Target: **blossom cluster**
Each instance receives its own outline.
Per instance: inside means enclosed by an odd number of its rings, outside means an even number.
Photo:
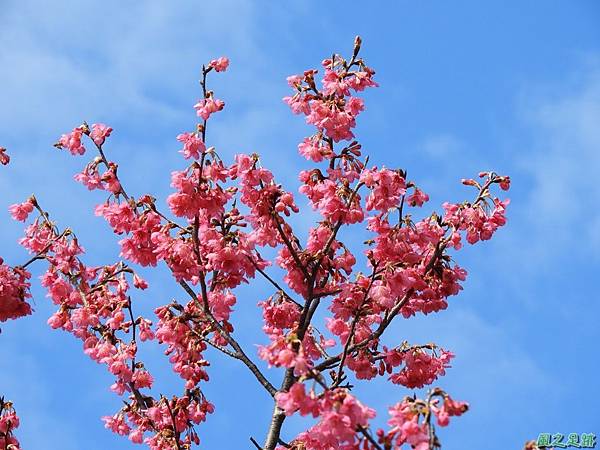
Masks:
[[[18,267],[11,267],[5,264],[1,257],[0,260],[0,322],[4,322],[10,319],[14,319],[31,314],[32,310],[30,304],[26,301],[31,295],[29,291],[30,285],[29,281],[31,274],[25,269]]]
[[[377,431],[378,438],[385,448],[398,448],[407,443],[415,450],[429,450],[440,446],[435,434],[429,432],[432,427],[431,420],[434,415],[439,426],[448,426],[450,416],[459,416],[468,410],[468,403],[453,400],[448,394],[437,388],[430,391],[426,401],[409,397],[389,408],[390,418],[388,422],[390,428],[387,432],[381,429]]]
[[[86,265],[80,257],[84,252],[72,230],[61,231],[33,197],[26,203],[35,207],[39,214],[26,229],[25,236],[19,241],[33,256],[30,261],[44,259],[49,265],[40,280],[57,309],[47,322],[52,328],[67,331],[82,341],[83,352],[98,363],[104,365],[116,379],[110,389],[124,398],[125,406],[115,415],[103,418],[107,428],[121,435],[127,435],[133,443],[145,443],[153,450],[172,449],[175,444],[188,445],[199,440],[192,426],[199,423],[214,409],[195,385],[187,385],[185,395],[168,400],[163,397],[155,399],[148,390],[152,388],[154,378],[137,357],[138,342],[153,340],[155,336],[151,321],[141,316],[134,317],[131,287],[144,291],[149,285],[124,262],[99,267]],[[2,264],[3,277],[13,274],[11,279],[2,281],[2,293],[20,300],[26,294],[29,274],[20,268],[7,268]],[[23,205],[10,208],[16,220],[27,220]],[[2,306],[12,304],[3,299]]]
[[[18,428],[21,423],[11,402],[7,401],[2,397],[0,397],[0,449],[19,450],[21,449],[20,443],[14,435],[14,430]]]
[[[195,429],[215,408],[203,393],[203,385],[210,380],[210,352],[214,349],[243,363],[276,403],[263,449],[290,448],[309,450],[359,449],[368,450],[398,449],[406,445],[422,450],[437,446],[433,417],[440,427],[467,410],[467,403],[455,401],[440,388],[432,388],[424,401],[410,396],[390,408],[389,428],[375,430],[376,411],[355,397],[352,383],[386,376],[390,382],[413,390],[430,385],[444,375],[455,355],[432,344],[385,343],[386,332],[393,321],[447,309],[449,298],[459,293],[467,274],[453,259],[464,239],[471,244],[489,239],[506,221],[507,200],[493,197],[493,188],[509,189],[510,179],[492,172],[481,172],[479,181],[463,179],[463,184],[475,189],[474,200],[443,204],[443,214],[420,212],[430,198],[401,169],[370,165],[354,133],[358,117],[366,108],[360,93],[377,85],[374,72],[359,55],[362,41],[357,39],[350,59],[336,54],[322,62],[322,76],[315,68],[287,78],[293,93],[283,99],[294,113],[303,115],[313,131],[298,144],[298,151],[311,165],[299,173],[299,193],[320,216],[304,238],[294,230],[292,216],[300,213],[300,201],[276,179],[257,154],[237,154],[229,165],[207,141],[207,126],[226,106],[207,86],[207,74],[227,71],[230,61],[225,57],[212,60],[202,70],[202,97],[193,105],[198,121],[192,131],[184,131],[175,137],[186,166],[171,173],[172,193],[166,198],[166,211],[152,195],[131,195],[119,175],[117,162],[108,159],[105,146],[113,130],[105,124],[82,124],[60,138],[55,146],[81,156],[94,147],[97,153],[74,178],[88,189],[106,190],[106,199],[94,209],[119,239],[121,262],[97,267],[82,263],[83,250],[71,229],[60,230],[34,198],[9,207],[14,220],[26,221],[35,209],[37,213],[20,242],[32,255],[31,262],[44,259],[49,266],[40,278],[57,310],[48,321],[51,327],[69,332],[82,341],[84,352],[115,376],[111,389],[122,398],[125,406],[104,419],[106,428],[154,450],[187,449],[201,441]],[[276,292],[259,301],[266,341],[258,346],[258,355],[268,366],[283,369],[281,384],[276,388],[235,338],[233,314],[237,301],[236,288],[261,276]],[[134,315],[134,297],[142,296],[149,284],[139,276],[137,266],[153,267],[164,264],[187,297],[185,301],[170,299],[155,308],[153,318]],[[0,321],[29,314],[29,272],[24,267],[9,267],[0,260]],[[138,346],[147,340],[159,343],[183,386],[182,395],[153,394],[153,376],[138,356]],[[317,423],[283,445],[282,425],[287,415],[311,416]],[[357,243],[343,239],[341,229],[362,224],[370,235],[362,252],[353,251]],[[315,319],[320,306],[326,329],[318,329]],[[276,265],[280,278],[270,271]]]
[[[364,405],[345,389],[339,388],[325,391],[318,396],[312,391],[306,394],[304,384],[298,383],[293,385],[287,393],[280,393],[276,395],[276,401],[288,416],[297,411],[302,415],[311,415],[319,418],[318,423],[296,437],[296,441],[311,449],[364,448],[359,446],[362,440],[357,430],[368,428],[370,420],[374,418],[376,414],[374,410]]]

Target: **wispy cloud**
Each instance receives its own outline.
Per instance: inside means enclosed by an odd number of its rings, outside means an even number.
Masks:
[[[206,58],[228,49],[241,65],[260,55],[254,42],[255,5],[247,1],[228,1],[198,5],[193,2],[183,2],[176,8],[164,2],[154,1],[128,5],[128,14],[106,14],[121,8],[120,2],[65,1],[51,4],[28,0],[7,2],[3,7],[0,34],[3,49],[0,55],[0,62],[5,69],[0,76],[4,104],[11,106],[2,108],[0,119],[4,131],[19,132],[39,127],[62,128],[69,122],[84,116],[125,120],[136,125],[152,118],[167,121],[180,118],[181,112],[174,104],[174,98],[190,101],[190,91],[198,86],[188,82],[195,75]],[[160,97],[156,93],[158,84],[162,87]]]
[[[546,238],[535,240],[543,246],[538,251],[558,247],[562,250],[569,246],[576,246],[580,252],[591,250],[594,255],[600,238],[600,213],[596,207],[600,194],[600,185],[597,181],[600,165],[600,61],[589,60],[566,86],[546,86],[522,97],[522,116],[533,136],[533,150],[521,156],[521,165],[532,178],[533,184],[527,205],[528,217],[537,232]],[[582,241],[593,245],[581,246]],[[573,229],[579,229],[579,233],[573,233]]]

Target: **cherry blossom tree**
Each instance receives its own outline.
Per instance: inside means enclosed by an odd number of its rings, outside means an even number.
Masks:
[[[14,220],[28,223],[19,242],[31,255],[28,260],[12,267],[0,259],[0,322],[30,315],[30,265],[40,262],[45,267],[40,281],[56,308],[47,323],[80,339],[84,353],[107,369],[115,378],[111,388],[125,406],[102,419],[107,429],[154,450],[189,449],[200,443],[199,428],[220,402],[206,397],[203,388],[209,381],[210,363],[205,352],[211,347],[246,366],[274,406],[271,418],[265,417],[264,441],[251,437],[248,445],[261,449],[351,450],[433,449],[441,446],[435,431],[469,409],[467,403],[455,400],[439,387],[431,387],[424,398],[418,398],[410,391],[433,383],[448,370],[454,354],[431,343],[395,342],[386,337],[393,321],[447,309],[449,297],[459,294],[467,274],[454,260],[465,239],[470,244],[489,239],[504,222],[507,203],[491,194],[495,186],[507,191],[510,179],[488,171],[461,182],[474,192],[470,201],[443,204],[442,212],[422,213],[428,197],[402,170],[370,165],[352,131],[365,106],[359,92],[375,87],[374,72],[360,57],[361,40],[357,37],[349,59],[336,54],[322,62],[322,72],[311,69],[287,79],[292,92],[284,100],[295,114],[304,116],[312,131],[297,147],[308,167],[299,173],[300,191],[320,217],[304,237],[292,225],[292,216],[301,212],[296,199],[262,163],[258,154],[240,154],[229,164],[208,141],[207,125],[226,105],[208,86],[208,75],[228,70],[229,60],[223,56],[202,67],[200,100],[193,106],[199,119],[195,130],[177,135],[186,167],[171,174],[172,193],[166,200],[167,209],[152,195],[131,193],[119,176],[117,162],[108,155],[111,126],[85,123],[62,135],[55,146],[76,156],[94,154],[75,179],[90,190],[105,190],[107,199],[94,209],[119,237],[121,260],[101,266],[88,266],[74,228],[60,228],[36,196],[9,207]],[[264,320],[264,338],[256,355],[237,339],[232,312],[236,304],[236,287],[262,277],[273,288],[270,297],[255,299]],[[149,284],[138,275],[138,267],[165,265],[181,288],[180,299],[159,306],[149,318],[135,313],[136,303]],[[153,376],[138,355],[138,348],[149,340],[162,344],[174,373],[183,380],[179,395],[160,394],[153,389]],[[376,423],[376,411],[353,393],[353,387],[379,377],[407,389],[403,394],[395,387],[395,401]],[[0,449],[21,449],[15,433],[20,423],[12,404],[0,398]],[[364,226],[371,236],[360,251],[351,251],[357,244],[341,240],[341,229]],[[306,416],[307,430],[286,441],[283,432],[287,416]],[[273,261],[263,255],[269,247],[277,252]],[[281,280],[270,269],[276,266],[284,271]],[[8,154],[2,148],[0,162],[9,164]],[[241,391],[255,386],[235,386]]]

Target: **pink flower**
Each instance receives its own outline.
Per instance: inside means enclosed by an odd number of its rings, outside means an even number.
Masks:
[[[384,212],[391,208],[400,205],[400,199],[406,191],[406,183],[403,177],[398,171],[394,171],[384,168],[379,170],[375,169],[370,169],[363,171],[360,179],[371,191],[366,203],[366,210],[376,210]]]
[[[393,357],[400,357],[400,360],[404,362],[405,366],[400,372],[390,376],[390,380],[395,384],[401,384],[409,388],[419,388],[432,383],[440,376],[444,375],[446,369],[450,367],[449,362],[455,355],[442,349],[440,357],[430,355],[421,349],[414,349],[401,354],[395,353],[395,351],[388,353],[386,362],[392,366],[398,364],[398,360]]]
[[[506,176],[502,176],[504,177],[500,177],[500,179],[499,184],[501,189],[505,191],[509,190],[510,186],[510,177]]]
[[[160,229],[161,223],[161,219],[159,215],[153,212],[149,212],[143,215],[136,216],[132,222],[126,225],[130,228],[129,236],[118,242],[121,246],[121,251],[120,255],[143,266],[156,266],[158,261],[157,256],[154,251],[156,246],[152,241],[152,234]]]
[[[286,80],[289,86],[293,88],[296,88],[301,85],[303,78],[301,75],[291,75],[286,78]]]
[[[336,72],[328,68],[325,70],[325,74],[322,81],[323,85],[323,92],[327,95],[336,94],[340,96],[349,96],[350,94],[349,88],[345,78]],[[326,60],[327,65],[325,67],[330,66],[330,62]]]
[[[449,424],[449,420],[451,416],[459,416],[466,412],[469,408],[468,403],[454,400],[448,395],[445,395],[441,409],[433,405],[432,409],[436,417],[437,421],[440,426],[446,426]]]
[[[83,155],[86,150],[81,141],[84,131],[83,127],[80,126],[74,129],[71,133],[63,134],[59,140],[55,145],[58,148],[65,148],[69,150],[72,155]]]
[[[322,145],[320,139],[312,138],[307,138],[302,142],[298,146],[299,153],[307,159],[315,162],[319,162],[326,158],[332,157],[333,153],[328,145]]]
[[[97,164],[92,165],[88,165],[82,172],[75,175],[74,178],[77,181],[81,183],[89,189],[87,190],[101,189],[103,188],[103,184],[99,174]]]
[[[63,327],[63,325],[67,322],[67,318],[65,313],[60,312],[55,312],[47,321],[47,323],[51,328],[56,329]]]
[[[13,450],[21,450],[20,443],[14,436],[14,431],[20,426],[20,421],[14,409],[9,402],[1,402],[2,407],[0,410],[0,447],[3,448]]]
[[[219,57],[221,58],[211,60],[208,65],[210,67],[214,68],[216,72],[221,72],[225,71],[228,67],[229,63],[229,59],[226,57]]]
[[[136,430],[131,431],[128,437],[131,442],[134,443],[139,444],[143,443],[143,432],[140,428],[134,429]]]
[[[148,283],[138,275],[134,273],[133,278],[133,283],[136,288],[143,290],[148,288]]]
[[[118,310],[112,313],[112,315],[106,322],[107,325],[114,330],[120,329],[122,325],[125,318],[125,316],[122,310]]]
[[[314,417],[317,417],[319,413],[318,400],[315,396],[313,391],[308,396],[305,391],[305,385],[302,383],[295,383],[289,390],[288,392],[280,392],[276,394],[275,398],[278,406],[283,409],[286,415],[289,416],[293,414],[298,410],[303,417],[310,414]]]
[[[371,78],[375,73],[373,70],[365,66],[363,71],[359,71],[354,74],[354,76],[349,79],[348,83],[351,88],[358,92],[362,91],[368,87],[376,87],[380,86]]]
[[[30,284],[29,285],[30,273],[23,269],[10,267],[4,264],[2,258],[0,258],[0,322],[4,322],[10,319],[14,319],[31,314],[32,310],[30,305],[26,300],[31,296],[29,292]]]
[[[469,205],[460,205],[445,203],[442,205],[445,211],[444,217],[444,221],[453,225],[456,230],[465,231],[468,243],[473,244],[481,240],[486,240],[490,239],[497,229],[506,224],[506,207],[509,203],[509,199],[502,201],[494,197],[493,202],[494,208],[490,213],[484,209],[481,203],[475,206]],[[460,244],[459,240],[455,240],[456,244]]]
[[[414,191],[411,195],[407,197],[407,203],[411,206],[422,206],[425,202],[429,201],[429,196],[425,193],[419,189],[415,187]]]
[[[106,138],[110,136],[110,135],[113,130],[112,128],[106,125],[101,123],[97,123],[92,125],[90,136],[91,138],[98,147],[101,147],[104,143]]]
[[[220,111],[224,108],[224,101],[217,99],[216,100],[211,97],[206,99],[200,100],[197,104],[193,105],[196,110],[198,117],[202,117],[204,120],[208,120],[211,114]]]
[[[142,319],[139,324],[140,339],[141,341],[145,341],[154,339],[154,333],[151,328],[151,323],[150,321],[146,319]]]
[[[9,207],[9,211],[13,218],[16,220],[24,222],[28,218],[29,214],[33,211],[34,206],[32,200],[28,200],[24,202],[19,204],[14,204]]]
[[[207,149],[204,143],[196,133],[182,133],[177,136],[178,141],[184,144],[183,148],[180,152],[183,154],[185,159],[193,158],[198,159],[202,153]]]
[[[113,194],[117,194],[121,192],[121,185],[115,173],[115,169],[111,168],[102,175],[100,179],[104,184],[104,188]]]
[[[151,388],[153,383],[153,378],[149,372],[145,370],[136,370],[132,378],[134,384],[138,389],[147,388]]]
[[[8,165],[10,161],[10,157],[9,156],[6,152],[6,148],[0,147],[0,164],[4,165]]]
[[[357,429],[362,428],[368,428],[370,419],[375,418],[375,411],[363,405],[354,397],[346,391],[341,389],[337,389],[330,391],[326,391],[319,400],[316,408],[308,408],[311,412],[315,411],[320,418],[319,422],[308,430],[297,436],[296,441],[302,443],[304,448],[311,450],[325,450],[341,448],[358,448]],[[304,401],[300,390],[297,401],[289,397],[279,397],[286,408],[301,407]]]
[[[373,72],[358,55],[361,43],[358,38],[349,62],[337,54],[323,61],[322,80],[314,69],[287,78],[293,92],[283,100],[314,129],[298,146],[299,154],[311,162],[299,175],[301,192],[318,214],[315,226],[298,229],[300,204],[256,155],[238,155],[230,166],[212,148],[207,152],[202,122],[195,131],[176,136],[188,166],[171,174],[172,191],[166,202],[175,219],[170,219],[151,196],[127,197],[117,176],[117,165],[101,157],[93,158],[75,178],[89,188],[105,190],[106,201],[96,207],[96,214],[104,217],[115,234],[119,234],[122,259],[112,265],[86,266],[79,256],[84,252],[73,233],[46,222],[44,214],[27,226],[20,244],[34,256],[26,266],[40,258],[47,267],[40,280],[55,308],[47,325],[70,333],[83,343],[83,352],[112,375],[110,390],[126,404],[113,415],[103,418],[107,428],[153,450],[190,449],[200,441],[194,426],[204,421],[215,408],[205,397],[213,349],[243,361],[252,371],[256,369],[229,334],[237,332],[232,312],[238,302],[233,289],[261,274],[275,288],[270,298],[260,302],[266,343],[258,347],[258,357],[295,379],[273,394],[278,408],[286,415],[312,416],[312,426],[290,442],[290,447],[311,450],[370,450],[374,448],[428,450],[430,441],[437,442],[431,420],[433,415],[441,427],[468,409],[467,403],[455,401],[439,388],[431,389],[425,400],[412,395],[391,407],[387,430],[372,430],[375,411],[350,393],[351,383],[378,378],[416,390],[444,376],[454,355],[432,344],[416,345],[396,341],[391,349],[385,346],[391,321],[446,309],[450,297],[460,292],[467,272],[454,262],[454,251],[460,249],[463,238],[472,243],[489,239],[505,223],[508,201],[492,197],[492,188],[509,189],[510,178],[482,171],[479,182],[469,178],[463,182],[479,191],[472,202],[444,203],[444,215],[416,213],[410,207],[420,207],[430,198],[407,179],[405,170],[373,167],[354,138],[357,121],[366,104],[356,93],[376,85]],[[31,314],[29,273],[21,267],[6,266],[0,258],[0,322]],[[142,293],[131,288],[148,289],[134,265],[155,266],[161,262],[187,295],[165,298],[154,311],[155,318],[141,316],[137,305]],[[154,383],[138,348],[154,338],[163,349],[173,372],[183,380],[183,394],[167,396],[150,391]],[[83,155],[82,135],[88,135],[99,149],[113,130],[104,124],[83,125],[62,136],[56,146]],[[10,434],[19,421],[10,407],[0,407],[0,448],[18,444]],[[204,122],[225,106],[210,92],[193,107]],[[25,221],[34,208],[40,208],[34,198],[9,208],[14,219]],[[229,59],[221,57],[206,65],[204,70],[227,71]],[[0,163],[9,162],[4,149],[0,149]],[[274,389],[257,374],[270,393]]]
[[[95,209],[96,216],[103,216],[116,234],[128,233],[133,229],[135,225],[134,221],[136,217],[133,209],[130,204],[126,202],[120,203],[107,203],[98,205]]]
[[[228,320],[231,313],[232,309],[236,302],[236,297],[229,291],[225,292],[221,291],[214,291],[209,294],[208,300],[212,312],[215,318],[219,321]]]
[[[112,417],[108,416],[102,417],[102,419],[105,423],[105,427],[110,430],[117,434],[122,435],[127,435],[130,431],[130,427],[126,423],[123,415],[117,415]]]
[[[299,94],[294,94],[296,95],[283,97],[283,101],[288,105],[294,114],[300,114],[302,113],[306,115],[310,113],[310,104],[308,100],[303,96]]]
[[[167,202],[173,213],[178,216],[183,217],[194,218],[201,211],[209,217],[214,217],[220,214],[224,209],[225,205],[232,195],[232,191],[226,191],[219,187],[213,187],[211,178],[217,178],[213,181],[222,181],[225,179],[219,171],[212,166],[220,166],[216,163],[211,165],[212,173],[208,170],[204,170],[202,181],[200,178],[200,171],[197,167],[186,171],[174,171],[171,175],[171,186],[178,190],[167,198]]]

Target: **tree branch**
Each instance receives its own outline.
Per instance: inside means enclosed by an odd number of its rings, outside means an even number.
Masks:
[[[257,271],[268,281],[288,300],[294,303],[297,307],[301,309],[302,305],[292,298],[279,284],[262,269],[258,266],[254,260],[249,255],[248,258],[251,262]]]
[[[243,362],[249,369],[262,386],[267,390],[271,396],[274,396],[277,390],[266,378],[255,364],[246,354],[240,345],[218,322],[210,312],[205,310],[205,311],[210,322],[223,336],[227,341],[235,350],[236,358]],[[183,280],[179,282],[179,283],[192,299],[197,302],[198,298],[192,288]],[[203,293],[203,299],[207,300],[206,285],[203,276],[200,277]]]

